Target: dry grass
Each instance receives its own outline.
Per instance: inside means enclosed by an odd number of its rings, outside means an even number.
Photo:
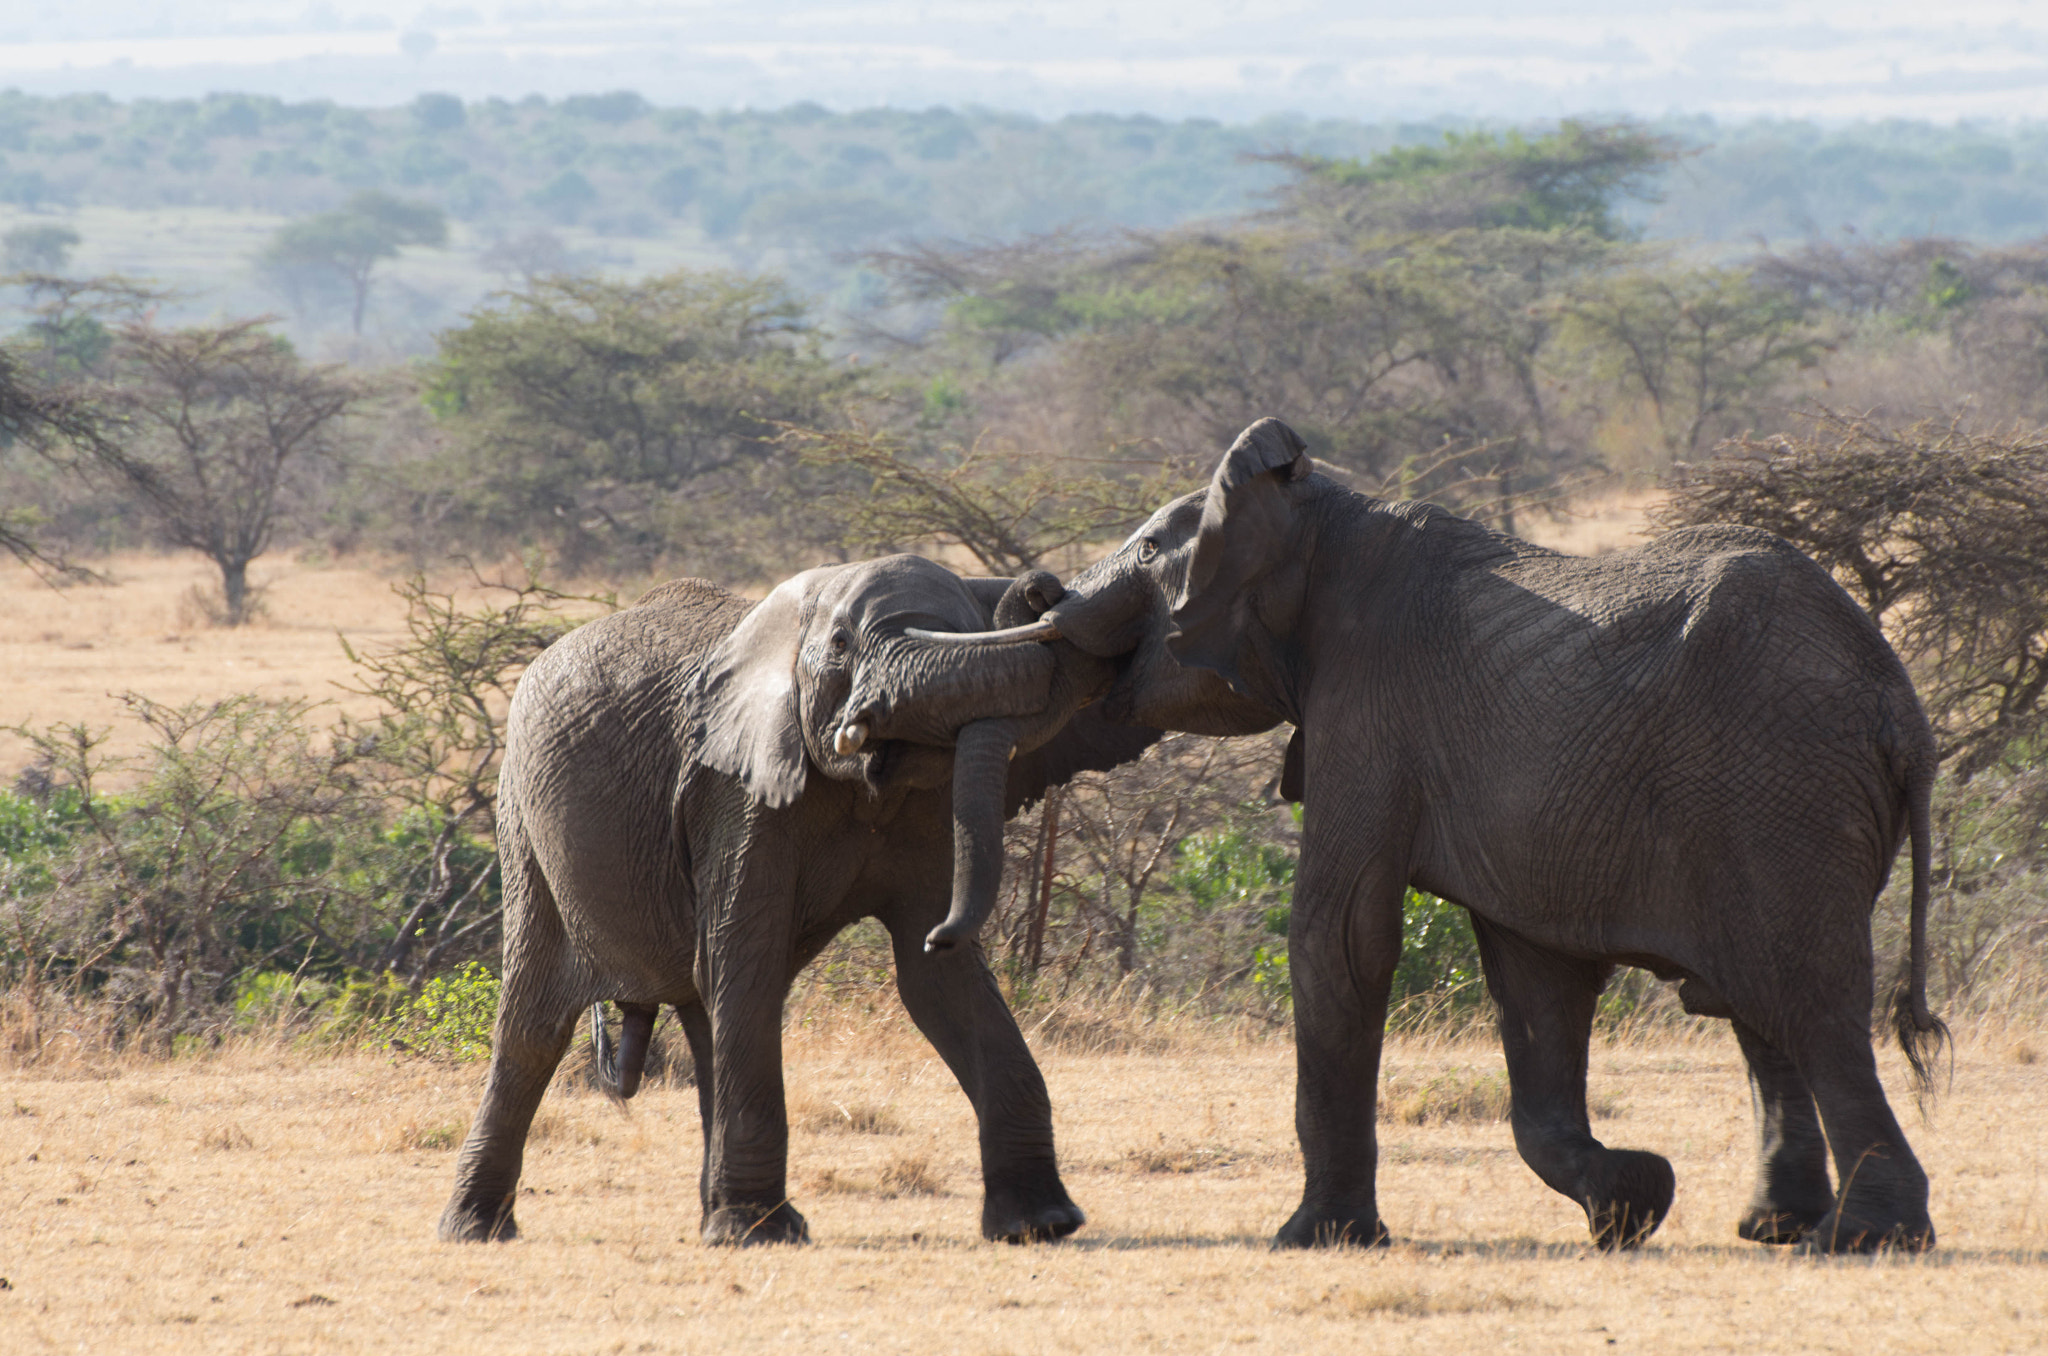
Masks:
[[[1637,1256],[1591,1254],[1579,1210],[1542,1187],[1515,1157],[1505,1124],[1451,1115],[1382,1124],[1381,1208],[1400,1241],[1389,1250],[1276,1255],[1265,1246],[1301,1187],[1292,1126],[1292,1053],[1285,1041],[1148,1030],[1154,1053],[1043,1052],[1068,1182],[1091,1222],[1063,1246],[1012,1248],[981,1243],[974,1122],[951,1076],[896,1012],[836,1017],[818,1011],[786,1040],[792,1105],[887,1109],[901,1133],[860,1135],[822,1121],[793,1127],[790,1176],[817,1241],[810,1249],[708,1250],[696,1243],[696,1091],[675,1081],[651,1086],[623,1110],[565,1077],[544,1105],[528,1155],[515,1244],[443,1247],[431,1235],[454,1170],[449,1144],[478,1098],[483,1070],[377,1056],[313,1057],[259,1045],[166,1063],[76,1055],[10,1074],[0,1096],[0,1348],[317,1352],[508,1349],[539,1352],[857,1349],[920,1351],[1569,1351],[1996,1350],[2032,1347],[2048,1329],[2048,1063],[2020,1063],[2022,1029],[1963,1033],[1953,1088],[1913,1136],[1931,1175],[1942,1247],[1929,1256],[1816,1262],[1736,1242],[1731,1226],[1747,1195],[1752,1131],[1739,1054],[1720,1033],[1596,1047],[1592,1091],[1629,1109],[1603,1137],[1671,1155],[1681,1186],[1672,1220]],[[1499,1066],[1484,1042],[1390,1041],[1387,1078],[1395,1089],[1472,1088]],[[1883,1060],[1902,1109],[1898,1061]]]
[[[130,689],[171,705],[251,691],[268,697],[322,700],[343,697],[336,685],[354,676],[335,634],[340,631],[377,649],[402,637],[404,607],[389,591],[390,574],[367,565],[315,565],[265,557],[251,569],[255,581],[267,587],[267,618],[235,630],[208,626],[192,615],[191,591],[217,585],[217,571],[197,555],[160,556],[137,553],[94,563],[114,583],[52,589],[12,563],[0,575],[0,661],[10,679],[0,690],[0,726],[76,722],[115,727],[114,750],[132,753],[141,731],[126,719],[117,694]],[[0,734],[0,769],[14,769],[27,759],[21,741]],[[341,707],[365,716],[373,707],[361,699],[342,699]]]
[[[52,588],[10,560],[0,570],[0,672],[0,727],[74,722],[114,727],[113,752],[134,753],[143,730],[126,716],[118,695],[129,689],[169,705],[218,699],[234,693],[335,702],[335,709],[367,717],[376,704],[341,690],[357,679],[336,635],[375,653],[404,638],[405,607],[390,589],[404,571],[390,562],[353,558],[345,562],[298,561],[284,554],[262,557],[251,567],[251,582],[264,590],[265,615],[250,625],[229,629],[206,624],[192,598],[218,586],[218,571],[197,554],[126,553],[88,564],[113,582]],[[0,772],[10,777],[28,758],[25,744],[0,732]],[[452,588],[464,599],[487,596],[463,587],[469,576],[451,569],[432,576],[436,587]]]

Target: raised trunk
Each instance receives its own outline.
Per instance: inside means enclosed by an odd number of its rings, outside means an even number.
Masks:
[[[1003,862],[1004,801],[1010,755],[1015,743],[1017,723],[1014,719],[998,718],[972,722],[959,731],[955,751],[953,780],[954,854],[953,891],[948,917],[926,938],[926,951],[948,951],[972,940],[993,908],[998,893]]]

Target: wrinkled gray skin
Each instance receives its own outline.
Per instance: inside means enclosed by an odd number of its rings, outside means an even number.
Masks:
[[[903,1004],[958,1078],[979,1116],[986,1237],[1013,1240],[1062,1237],[1084,1222],[1057,1174],[1047,1090],[972,936],[995,896],[1004,814],[1081,768],[1114,766],[1157,735],[1072,714],[1109,684],[1112,668],[1066,647],[931,646],[905,637],[911,627],[964,632],[1031,618],[1059,589],[1051,576],[967,581],[926,560],[901,556],[805,572],[756,605],[696,579],[665,584],[627,610],[581,627],[543,654],[523,676],[510,712],[499,831],[505,905],[503,988],[485,1097],[460,1156],[455,1190],[439,1225],[444,1240],[515,1237],[514,1204],[528,1126],[583,1008],[609,999],[627,1013],[621,1091],[631,1094],[657,1006],[675,1007],[694,1057],[706,1148],[700,1181],[702,1238],[721,1245],[805,1240],[807,1224],[788,1199],[780,1018],[788,983],[847,924],[873,915],[891,932]],[[841,751],[853,726],[866,728],[857,750]]]
[[[1502,1020],[1517,1149],[1545,1183],[1583,1205],[1602,1246],[1640,1242],[1665,1216],[1674,1193],[1671,1166],[1657,1154],[1608,1148],[1591,1135],[1585,1101],[1588,1037],[1598,995],[1617,963],[1678,979],[1688,1010],[1731,1018],[1749,1067],[1761,1141],[1759,1186],[1738,1230],[1746,1238],[1833,1250],[1932,1244],[1926,1182],[1879,1085],[1869,1033],[1874,981],[1869,915],[1902,839],[1913,838],[1911,978],[1893,998],[1900,1037],[1916,1065],[1940,1028],[1924,1001],[1928,790],[1937,763],[1928,726],[1903,668],[1874,625],[1817,565],[1771,534],[1731,526],[1679,530],[1645,546],[1593,559],[1564,557],[1422,504],[1377,502],[1316,473],[1291,429],[1268,419],[1245,431],[1206,489],[1163,507],[1115,554],[1079,576],[1044,620],[1079,648],[1126,664],[1104,705],[1114,717],[1220,735],[1294,723],[1283,786],[1304,803],[1303,842],[1290,934],[1298,1051],[1297,1124],[1307,1168],[1303,1201],[1276,1241],[1297,1246],[1386,1239],[1375,1198],[1375,1095],[1388,993],[1400,947],[1403,890],[1413,884],[1468,908]]]

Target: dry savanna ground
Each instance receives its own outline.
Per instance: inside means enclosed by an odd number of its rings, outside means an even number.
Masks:
[[[165,1063],[91,1061],[5,1074],[0,1103],[0,1350],[693,1352],[767,1349],[937,1352],[1208,1351],[2011,1351],[2048,1343],[2048,1040],[2015,1032],[1965,1034],[1949,1091],[1912,1136],[1929,1170],[1941,1246],[1926,1256],[1816,1261],[1736,1241],[1731,1228],[1747,1192],[1752,1134],[1738,1052],[1721,1033],[1595,1047],[1592,1089],[1604,1140],[1668,1153],[1681,1183],[1674,1216],[1640,1253],[1609,1257],[1587,1248],[1582,1214],[1525,1170],[1498,1120],[1423,1116],[1447,1089],[1483,1107],[1499,1084],[1493,1043],[1396,1041],[1388,1054],[1389,1099],[1408,1117],[1382,1126],[1381,1203],[1398,1240],[1391,1249],[1275,1254],[1265,1244],[1300,1191],[1288,1042],[1187,1031],[1089,1049],[1041,1040],[1068,1183],[1090,1223],[1065,1244],[1009,1248],[980,1241],[973,1121],[955,1083],[899,1015],[828,1010],[787,1037],[794,1198],[813,1226],[812,1246],[711,1251],[696,1242],[695,1176],[701,1144],[692,1088],[657,1081],[624,1110],[562,1079],[542,1108],[527,1163],[516,1243],[444,1246],[431,1237],[483,1070],[370,1054],[316,1056],[266,1044]],[[1885,1059],[1896,1102],[1911,1115],[1896,1059]]]
[[[251,583],[262,590],[263,615],[250,626],[228,629],[209,625],[194,595],[219,588],[218,570],[198,555],[123,554],[88,563],[109,582],[53,588],[22,567],[8,565],[0,579],[0,727],[79,723],[112,730],[111,751],[133,754],[145,733],[125,713],[120,694],[131,691],[168,705],[215,700],[238,692],[332,704],[332,710],[368,716],[376,703],[345,691],[359,680],[339,641],[343,635],[361,651],[381,651],[405,638],[406,608],[390,587],[402,571],[375,560],[297,560],[285,555],[262,558],[251,567]],[[429,582],[480,604],[490,596],[470,586],[469,573],[452,569],[436,572]],[[11,777],[29,758],[23,741],[0,728],[0,771]]]

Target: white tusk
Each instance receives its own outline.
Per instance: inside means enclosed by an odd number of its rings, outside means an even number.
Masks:
[[[870,732],[868,726],[863,722],[856,722],[844,726],[836,732],[834,743],[835,752],[843,756],[851,755],[859,751],[866,741]]]
[[[939,632],[910,628],[905,630],[904,635],[913,640],[943,644],[965,645],[978,644],[995,644],[999,645],[1058,640],[1060,634],[1055,624],[1049,620],[1041,619],[1031,623],[994,631],[957,633]]]

